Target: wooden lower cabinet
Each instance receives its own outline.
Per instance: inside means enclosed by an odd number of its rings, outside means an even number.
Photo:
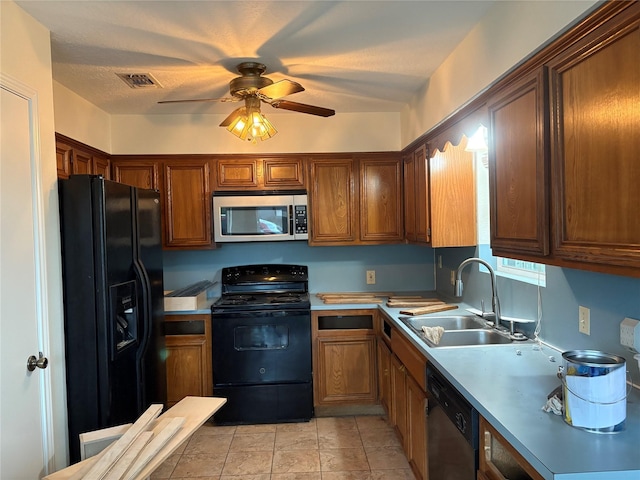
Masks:
[[[375,310],[333,310],[312,312],[313,359],[314,383],[314,404],[318,406],[330,406],[364,404],[375,404],[377,400],[376,351],[376,337],[373,329]]]
[[[165,315],[165,330],[170,333],[165,338],[167,353],[166,365],[167,377],[167,409],[187,396],[212,396],[212,360],[210,322],[210,315],[204,314],[200,315]]]
[[[388,415],[390,415],[391,403],[391,351],[385,342],[380,338],[378,338],[377,345],[378,382],[378,399]]]
[[[407,403],[406,399],[407,391],[407,376],[405,367],[395,355],[391,355],[391,409],[390,420],[395,429],[403,447],[406,452],[407,442],[406,444],[407,434]]]
[[[391,332],[391,351],[381,335],[378,339],[378,353],[380,388],[380,398],[383,402],[386,375],[383,369],[388,368],[388,386],[389,390],[388,405],[388,416],[403,447],[412,470],[417,479],[424,480],[428,479],[427,455],[427,420],[426,365],[426,360],[412,344],[394,328]]]
[[[480,417],[479,471],[477,473],[477,480],[505,480],[513,478],[525,480],[542,480],[543,478],[506,440],[506,439],[493,428],[486,419]]]
[[[406,444],[407,456],[414,472],[419,479],[426,479],[428,474],[427,467],[427,419],[426,415],[427,403],[427,395],[412,377],[408,374],[407,379],[406,402],[407,400],[407,435]]]

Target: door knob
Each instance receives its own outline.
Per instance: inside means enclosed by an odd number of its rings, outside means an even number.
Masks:
[[[33,355],[28,358],[27,363],[27,368],[29,371],[33,371],[37,368],[43,369],[47,368],[48,364],[48,358],[44,357],[42,352],[39,352],[39,357],[37,358]]]

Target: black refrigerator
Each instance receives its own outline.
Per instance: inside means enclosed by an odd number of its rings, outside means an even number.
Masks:
[[[59,186],[63,272],[66,375],[70,459],[74,463],[80,459],[79,434],[90,431],[135,421],[152,403],[166,403],[166,387],[162,261],[160,201],[158,191],[134,188],[93,175],[73,175],[68,179],[60,179]]]

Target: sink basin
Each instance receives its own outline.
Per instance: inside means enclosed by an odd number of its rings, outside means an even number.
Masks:
[[[440,341],[437,345],[431,342],[427,339],[423,337],[425,341],[429,346],[438,348],[443,347],[468,346],[493,345],[504,344],[511,344],[512,340],[508,336],[489,329],[478,329],[476,330],[467,330],[445,331]]]
[[[485,325],[484,320],[476,316],[471,315],[469,316],[458,315],[456,316],[427,317],[401,317],[401,320],[410,327],[420,334],[422,334],[421,326],[427,326],[431,327],[438,326],[444,327],[445,331],[455,330],[482,329]]]

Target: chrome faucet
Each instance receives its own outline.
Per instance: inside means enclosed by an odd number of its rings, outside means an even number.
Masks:
[[[463,291],[463,283],[461,279],[462,270],[470,263],[478,263],[483,265],[488,269],[490,273],[492,293],[492,313],[485,315],[483,310],[482,318],[487,318],[494,321],[494,328],[499,328],[501,319],[500,312],[500,305],[498,296],[496,275],[491,265],[482,259],[473,257],[474,258],[469,258],[463,261],[459,266],[456,273],[455,288],[454,295],[457,297],[462,297]]]

